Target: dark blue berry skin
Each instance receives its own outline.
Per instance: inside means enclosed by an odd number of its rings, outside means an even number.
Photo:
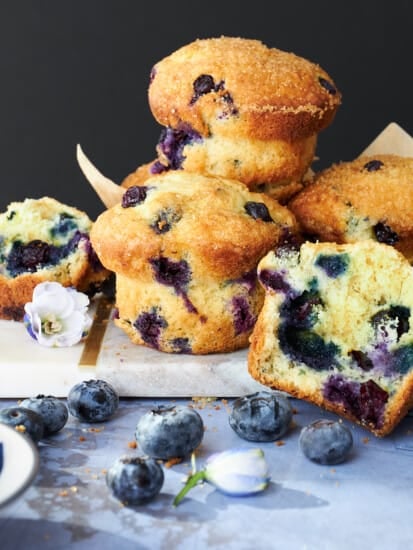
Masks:
[[[317,420],[302,429],[299,438],[299,444],[302,451],[309,460],[322,465],[334,465],[344,462],[347,458],[353,446],[353,438],[350,430],[341,422],[329,420]]]
[[[173,458],[182,458],[191,454],[199,445],[203,439],[204,431],[204,425],[201,417],[195,410],[185,406],[174,406],[170,407],[160,407],[148,412],[141,417],[136,427],[135,436],[139,446],[143,453],[154,458],[165,460]]]
[[[263,203],[249,201],[245,203],[244,208],[248,215],[255,219],[260,219],[265,222],[273,222],[273,220],[266,205]]]
[[[153,458],[133,457],[121,457],[111,466],[106,475],[106,482],[114,497],[126,505],[137,505],[146,503],[154,498],[160,491],[164,482],[164,473],[162,468]]]
[[[5,408],[0,410],[0,422],[16,428],[19,432],[24,434],[32,439],[32,441],[36,443],[41,440],[44,434],[44,424],[41,416],[36,412],[24,407],[16,406]]]
[[[380,169],[384,164],[382,161],[378,160],[371,160],[366,163],[363,168],[367,170],[369,172],[380,170]]]
[[[89,423],[102,422],[108,420],[116,412],[119,402],[119,396],[113,387],[105,381],[92,379],[92,380],[80,382],[71,388],[67,398],[67,404],[70,413],[81,421]]]
[[[68,410],[66,404],[57,398],[52,396],[45,396],[40,394],[35,397],[28,398],[23,400],[20,405],[36,412],[42,417],[44,425],[44,436],[47,436],[55,434],[63,428],[67,422],[68,418]]]
[[[122,204],[121,202],[123,208],[127,208],[132,207],[145,201],[147,194],[148,188],[144,186],[132,186],[127,189],[122,198]]]
[[[319,82],[320,84],[329,94],[334,95],[338,92],[337,91],[333,84],[326,79],[322,77],[319,77]]]
[[[229,416],[229,424],[239,437],[249,441],[263,442],[274,441],[283,436],[288,430],[291,424],[292,416],[292,408],[288,398],[280,394],[278,395],[265,391],[261,391],[256,393],[239,398],[234,401],[232,409]]]
[[[194,104],[198,100],[200,96],[204,95],[213,91],[215,91],[215,84],[214,80],[212,76],[207,74],[202,74],[198,77],[197,77],[193,83],[193,90],[194,92],[189,105]]]

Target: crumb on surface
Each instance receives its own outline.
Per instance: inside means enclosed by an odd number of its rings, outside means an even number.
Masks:
[[[278,440],[275,442],[276,446],[280,447],[285,445],[285,441],[282,440]]]
[[[182,458],[175,457],[168,460],[164,463],[164,465],[166,468],[170,468],[173,466],[182,462]]]
[[[364,437],[362,440],[363,443],[365,444],[369,443],[370,439],[369,437]]]
[[[128,445],[128,448],[134,449],[138,448],[136,447],[138,446],[136,441],[129,441],[127,445]]]

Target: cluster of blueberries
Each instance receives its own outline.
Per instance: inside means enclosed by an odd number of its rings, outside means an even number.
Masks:
[[[144,456],[129,456],[119,458],[107,472],[106,481],[113,495],[121,501],[130,505],[142,504],[154,498],[160,491],[164,482],[164,472],[159,462],[189,456],[200,444],[204,435],[204,425],[200,414],[190,406],[173,405],[168,407],[159,407],[144,414],[137,423],[135,437]],[[41,395],[23,400],[18,406],[0,409],[0,422],[17,427],[37,443],[43,438],[54,434],[63,428],[68,420],[69,412],[81,422],[93,423],[106,421],[113,416],[119,406],[119,397],[114,388],[104,380],[95,379],[78,383],[69,391],[66,405],[64,401],[55,397]],[[276,441],[288,431],[292,423],[293,410],[289,400],[284,394],[262,391],[235,399],[229,415],[229,424],[238,436],[247,441],[262,442]],[[333,465],[344,461],[352,450],[353,441],[351,432],[341,421],[318,420],[301,429],[299,440],[300,448],[306,457],[319,464]]]

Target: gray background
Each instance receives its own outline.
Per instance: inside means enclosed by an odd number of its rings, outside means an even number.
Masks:
[[[320,135],[317,152],[320,159],[313,168],[320,169],[336,161],[353,159],[390,121],[396,121],[408,132],[413,133],[413,78],[411,69],[413,4],[400,0],[389,2],[268,1],[256,0],[243,7],[237,2],[213,1],[205,2],[141,2],[137,0],[1,0],[0,7],[0,144],[1,211],[13,200],[48,195],[85,210],[94,218],[104,207],[84,179],[75,161],[75,147],[78,142],[104,174],[118,182],[139,165],[153,159],[160,128],[151,115],[147,101],[148,75],[153,64],[179,47],[197,38],[228,35],[260,39],[268,45],[293,52],[320,64],[332,76],[343,95],[343,103],[333,124]]]

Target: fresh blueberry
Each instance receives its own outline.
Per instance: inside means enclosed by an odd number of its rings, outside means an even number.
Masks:
[[[119,396],[113,387],[104,380],[92,379],[92,380],[80,382],[71,388],[67,398],[67,403],[70,413],[81,421],[90,423],[106,421],[115,413],[119,403]]]
[[[44,424],[44,436],[48,436],[56,433],[64,427],[68,419],[68,410],[66,404],[61,400],[52,396],[45,396],[40,394],[35,397],[24,399],[20,404],[20,406],[25,407],[36,412],[42,417]]]
[[[185,406],[172,406],[170,407],[159,407],[144,414],[140,419],[136,427],[135,436],[139,446],[142,452],[152,457],[164,460],[168,460],[172,458],[182,458],[192,453],[199,445],[203,439],[204,431],[204,426],[201,416],[192,408]]]
[[[24,407],[17,406],[5,408],[0,410],[0,422],[13,427],[19,432],[31,437],[32,440],[36,443],[41,440],[44,434],[44,423],[42,417],[36,412]]]
[[[333,465],[341,463],[348,457],[353,445],[353,438],[351,432],[341,421],[323,420],[315,421],[302,429],[299,438],[299,444],[302,451],[307,458],[314,462],[324,465]]]
[[[147,502],[154,498],[160,491],[164,482],[164,475],[163,470],[159,463],[152,458],[136,457],[121,457],[110,467],[106,475],[106,482],[115,497],[126,505],[135,505]]]
[[[284,435],[290,427],[292,418],[292,408],[287,397],[275,394],[265,391],[261,391],[253,394],[238,398],[234,401],[232,409],[229,416],[229,423],[232,429],[242,438],[246,440],[260,442],[275,441]]]

